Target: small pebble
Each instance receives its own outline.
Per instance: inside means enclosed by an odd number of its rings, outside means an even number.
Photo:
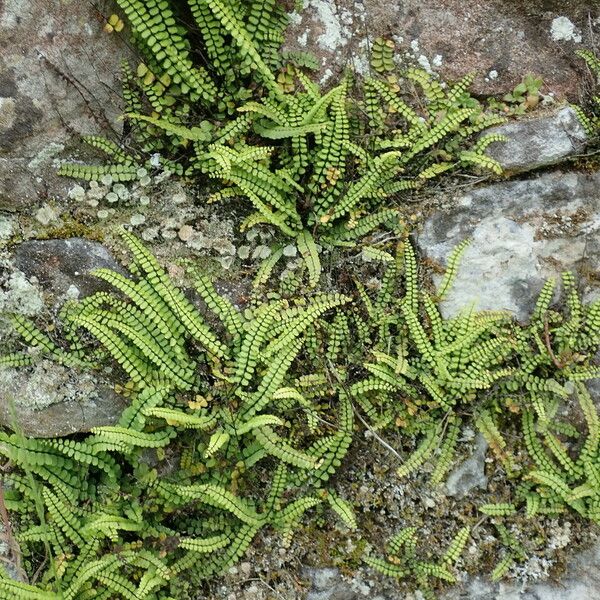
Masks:
[[[181,241],[186,242],[190,240],[194,232],[194,230],[192,226],[188,225],[184,225],[178,230],[178,235]]]

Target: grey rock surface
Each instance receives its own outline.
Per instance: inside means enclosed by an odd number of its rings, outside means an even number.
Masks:
[[[442,600],[600,600],[600,572],[598,568],[600,561],[600,542],[591,548],[574,556],[567,572],[562,578],[560,582],[552,582],[542,581],[525,584],[508,583],[494,584],[482,578],[473,578],[462,587],[453,589],[443,595]]]
[[[458,465],[452,471],[448,476],[446,483],[446,491],[447,495],[461,499],[465,497],[475,488],[486,488],[488,480],[485,471],[485,461],[488,445],[484,437],[479,433],[475,441],[475,447],[471,456]]]
[[[71,238],[67,239],[47,240],[40,241],[36,240],[21,243],[15,250],[13,261],[14,266],[28,278],[34,277],[46,292],[59,299],[65,296],[74,297],[85,296],[99,290],[110,289],[110,286],[91,274],[94,269],[105,268],[123,272],[123,270],[110,253],[102,244],[80,238]]]
[[[555,164],[582,151],[587,139],[587,135],[574,110],[570,107],[565,107],[552,114],[508,123],[488,130],[485,134],[500,134],[506,136],[507,142],[496,142],[490,145],[487,154],[498,161],[506,172],[520,172]]]
[[[593,547],[574,556],[566,573],[559,582],[537,580],[533,579],[524,583],[507,580],[501,583],[494,583],[483,577],[473,577],[441,594],[439,600],[600,600],[600,572],[597,567],[600,562],[600,543],[596,543]],[[408,595],[383,592],[374,584],[365,582],[360,575],[353,578],[344,578],[337,568],[306,568],[302,574],[311,581],[312,587],[305,600],[422,600],[423,596],[418,591]]]
[[[29,436],[48,437],[86,431],[96,426],[115,424],[125,406],[125,400],[114,392],[111,382],[101,376],[65,367],[44,359],[38,360],[31,366],[19,368],[0,367],[0,423],[10,428],[16,426]],[[56,311],[67,298],[78,298],[106,288],[106,284],[90,275],[91,270],[102,267],[120,270],[119,266],[105,247],[98,243],[76,238],[71,239],[24,242],[17,247],[10,261],[0,273],[0,310],[35,316],[48,307]]]
[[[31,0],[4,0],[0,6],[0,210],[14,211],[27,209],[46,200],[62,196],[73,182],[56,176],[54,159],[73,141],[78,142],[80,134],[119,133],[116,121],[121,105],[119,77],[121,59],[131,57],[123,36],[111,35],[103,31],[103,23],[115,8],[108,0],[94,2]]]
[[[418,240],[421,253],[437,261],[445,262],[452,249],[467,237],[472,241],[463,258],[455,284],[441,308],[446,315],[454,315],[463,307],[473,304],[479,309],[511,311],[520,320],[526,319],[546,278],[559,275],[561,270],[574,270],[580,272],[580,288],[588,295],[598,294],[597,279],[600,272],[600,173],[589,174],[553,172],[529,179],[504,182],[477,188],[453,201],[450,209],[438,212],[428,219]]]
[[[554,92],[557,97],[577,100],[580,76],[585,69],[574,53],[578,47],[590,47],[590,41],[600,28],[600,6],[591,0],[531,0],[526,2],[498,0],[378,0],[304,0],[304,11],[292,15],[292,26],[287,37],[287,48],[308,51],[316,55],[320,64],[319,75],[325,83],[332,82],[348,65],[366,74],[369,70],[369,50],[375,38],[383,36],[394,40],[400,57],[438,71],[445,79],[456,80],[473,71],[479,74],[474,84],[474,91],[481,94],[504,94],[522,80],[524,74],[531,73],[542,77],[544,81],[543,93]],[[553,31],[553,23],[562,17],[563,32]]]
[[[16,429],[32,437],[51,437],[89,431],[92,427],[116,424],[126,404],[125,399],[114,392],[110,384],[89,373],[82,372],[45,360],[41,360],[30,367],[14,368],[0,368],[0,423],[11,429]]]
[[[351,579],[344,579],[337,568],[305,568],[302,575],[311,582],[311,589],[306,596],[306,600],[386,600],[386,598],[377,592],[376,587],[357,576]]]

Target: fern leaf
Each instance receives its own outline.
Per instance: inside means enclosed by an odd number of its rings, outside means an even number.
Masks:
[[[353,530],[357,529],[357,523],[355,514],[351,504],[347,501],[342,499],[331,491],[328,491],[327,496],[327,500],[331,508],[342,520],[349,528]]]
[[[230,538],[227,534],[222,534],[203,539],[195,538],[183,537],[179,539],[179,547],[189,550],[196,553],[211,553],[230,544]]]
[[[321,264],[317,247],[312,236],[307,230],[303,230],[297,237],[297,243],[298,249],[308,269],[309,279],[309,285],[314,288],[319,282],[321,271]]]
[[[436,427],[431,427],[417,448],[397,471],[396,470],[398,477],[405,477],[423,464],[434,452],[436,444],[438,441],[438,431]]]
[[[446,270],[437,290],[437,300],[441,301],[445,298],[452,287],[458,273],[460,261],[465,252],[470,244],[470,240],[464,240],[455,247],[448,258],[446,266]]]
[[[388,562],[383,559],[369,556],[363,557],[363,561],[372,568],[386,576],[400,579],[406,577],[409,573],[409,571],[399,566]]]
[[[297,467],[303,469],[315,469],[317,465],[314,458],[294,448],[278,435],[268,426],[264,426],[259,428],[254,429],[253,432],[257,440],[265,449],[270,454],[274,456],[283,462]]]

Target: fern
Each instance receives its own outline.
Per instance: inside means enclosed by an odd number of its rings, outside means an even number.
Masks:
[[[428,589],[430,585],[428,579],[432,577],[455,583],[456,577],[447,569],[453,564],[457,562],[463,552],[470,535],[471,528],[467,526],[460,529],[449,544],[444,554],[436,562],[425,560],[415,560],[414,552],[417,541],[416,528],[412,527],[405,528],[388,541],[388,547],[391,555],[385,560],[376,557],[366,556],[362,558],[364,562],[386,576],[398,578],[411,575]]]
[[[182,148],[191,148],[184,169],[187,175],[203,174],[222,183],[213,198],[244,196],[256,211],[246,224],[268,223],[298,241],[309,268],[310,285],[314,285],[320,271],[306,235],[328,245],[351,244],[371,229],[387,222],[387,203],[400,193],[422,186],[425,182],[460,166],[472,166],[499,173],[499,164],[484,153],[489,143],[502,141],[497,135],[484,136],[470,146],[464,140],[502,119],[487,113],[467,94],[472,75],[446,89],[425,71],[410,68],[404,75],[420,87],[424,101],[415,103],[401,93],[394,75],[386,82],[374,78],[363,82],[364,100],[349,96],[352,82],[349,76],[326,94],[300,68],[309,63],[279,52],[287,16],[275,0],[242,4],[228,0],[187,0],[209,63],[208,69],[191,61],[192,45],[175,16],[175,7],[167,0],[153,0],[148,6],[137,0],[121,0],[120,5],[130,21],[135,39],[147,59],[138,70],[139,84],[133,86],[131,73],[124,70],[124,86],[128,116],[136,121],[145,150],[166,150],[179,160]],[[109,173],[116,180],[134,179],[141,162],[115,145],[95,138],[94,145],[116,159],[115,164],[97,167],[67,164],[60,171],[66,175],[96,180]],[[378,68],[393,72],[393,44],[379,39],[373,50]],[[211,115],[197,126],[190,117],[196,104],[216,108],[217,117],[242,112],[241,116],[223,123]],[[364,133],[371,127],[360,116],[366,114],[375,132],[372,142]],[[147,99],[153,114],[144,114],[139,92]],[[179,163],[164,157],[164,162],[174,168]],[[381,211],[377,219],[369,217],[374,209]],[[284,61],[295,60],[296,67]]]
[[[327,494],[327,500],[331,508],[350,529],[357,529],[357,523],[355,515],[351,505],[347,501],[342,499],[332,492],[330,490]]]
[[[287,540],[310,511],[324,504],[352,530],[358,525],[352,502],[323,487],[347,457],[359,421],[367,421],[371,431],[394,427],[405,449],[414,448],[396,473],[403,478],[432,461],[431,483],[440,484],[453,463],[462,425],[476,424],[510,477],[518,479],[514,498],[485,504],[480,511],[497,521],[524,512],[529,516],[574,511],[581,520],[600,521],[599,419],[593,401],[581,382],[599,374],[593,359],[600,339],[600,303],[583,304],[571,274],[562,275],[565,308],[553,307],[554,283],[544,285],[529,325],[521,327],[500,313],[466,310],[446,319],[439,307],[456,278],[467,241],[454,249],[436,294],[428,293],[398,210],[390,207],[443,174],[466,168],[500,173],[500,165],[485,153],[490,144],[504,141],[497,135],[472,136],[503,120],[468,95],[472,74],[449,86],[419,68],[395,74],[392,44],[379,38],[374,45],[373,66],[378,75],[364,82],[348,76],[326,93],[302,69],[311,67],[310,57],[279,52],[287,17],[277,1],[189,0],[185,6],[166,0],[118,0],[144,59],[135,72],[123,67],[124,98],[135,150],[94,135],[84,140],[110,162],[101,165],[63,164],[61,174],[91,180],[132,181],[157,164],[145,156],[159,151],[161,166],[213,186],[211,201],[243,198],[253,209],[242,226],[276,229],[296,245],[304,265],[278,287],[240,309],[218,293],[207,275],[192,267],[186,271],[203,303],[202,310],[170,278],[148,249],[129,232],[122,235],[133,259],[127,276],[102,268],[94,274],[112,289],[65,305],[51,335],[29,320],[14,316],[15,330],[39,353],[78,371],[107,366],[129,402],[117,425],[100,427],[72,439],[30,440],[0,432],[0,453],[12,463],[2,482],[11,489],[5,504],[22,519],[18,537],[33,570],[48,556],[53,565],[33,587],[0,576],[0,592],[11,597],[164,599],[189,596],[202,580],[224,572],[239,560],[262,528],[273,527]],[[429,594],[432,579],[455,581],[452,570],[469,542],[470,528],[465,525],[439,554],[417,549],[418,527],[407,527],[389,541],[385,560],[367,555],[365,562],[388,576],[413,579]],[[377,291],[358,281],[355,296],[315,292],[324,277],[333,285],[335,271],[324,268],[322,248],[351,247],[371,236],[360,249],[382,281]],[[559,406],[574,383],[584,426],[575,444],[572,426],[559,420]],[[508,553],[492,574],[497,579],[525,553],[506,527],[495,523]],[[289,242],[277,241],[272,254],[256,273],[254,292],[264,291]],[[11,353],[0,359],[0,366],[34,365],[37,355]],[[399,249],[375,232],[390,229]],[[581,117],[589,132],[597,125],[595,116]],[[522,437],[512,449],[506,441],[517,429]],[[592,70],[599,70],[596,57],[581,54]],[[195,25],[184,24],[187,9]]]
[[[600,96],[595,95],[592,99],[594,106],[593,114],[588,114],[580,107],[574,106],[577,115],[587,134],[591,136],[597,136],[600,126],[600,117],[597,112],[600,112]],[[578,50],[577,55],[583,59],[595,78],[598,79],[600,76],[600,61],[594,53],[588,50]]]

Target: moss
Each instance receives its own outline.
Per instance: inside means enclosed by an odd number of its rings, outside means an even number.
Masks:
[[[36,238],[41,240],[60,239],[67,239],[75,237],[85,238],[92,241],[104,242],[106,238],[106,232],[98,227],[86,225],[74,219],[70,219],[66,221],[59,226],[45,228]]]

